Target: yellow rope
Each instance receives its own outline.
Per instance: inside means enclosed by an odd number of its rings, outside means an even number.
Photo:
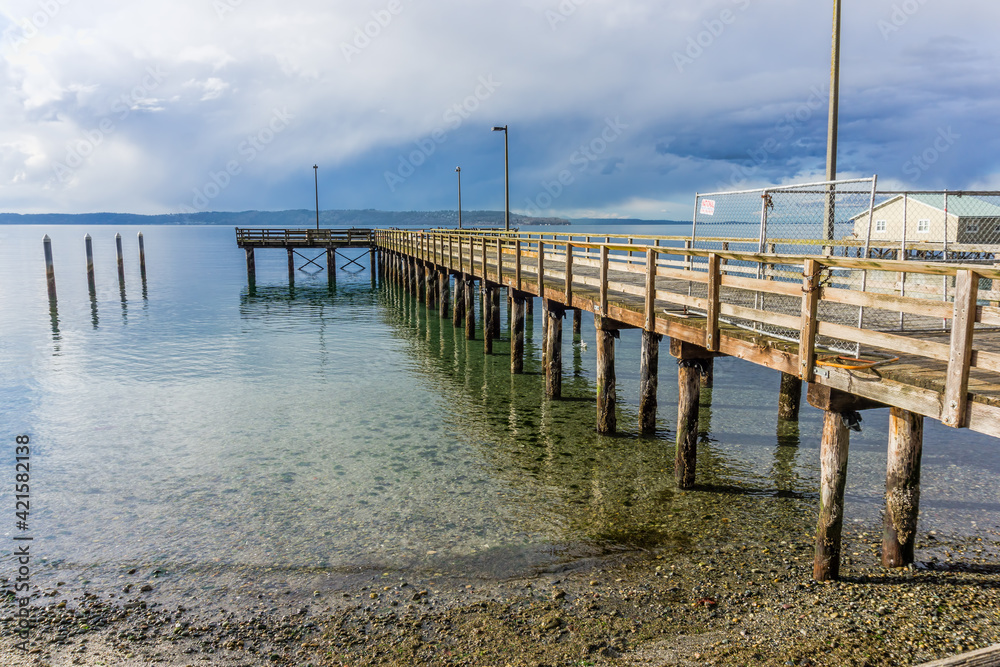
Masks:
[[[815,362],[816,366],[824,366],[850,370],[858,370],[869,369],[879,365],[889,364],[899,360],[898,356],[886,359],[869,360],[865,359],[848,357],[841,355],[835,355],[822,358],[817,358]]]

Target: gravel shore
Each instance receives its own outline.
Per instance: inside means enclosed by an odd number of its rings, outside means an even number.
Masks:
[[[139,567],[117,574],[119,584],[58,582],[33,592],[33,623],[25,651],[19,650],[11,580],[0,581],[6,593],[0,612],[0,653],[4,665],[456,665],[914,665],[1000,642],[1000,566],[995,543],[982,538],[947,539],[928,534],[919,546],[917,567],[888,571],[878,564],[878,535],[860,532],[846,535],[841,582],[822,584],[811,581],[812,546],[807,540],[700,548],[659,548],[578,561],[524,577],[498,581],[429,574],[407,577],[398,572],[339,573],[241,572],[202,596],[192,592],[191,575]]]

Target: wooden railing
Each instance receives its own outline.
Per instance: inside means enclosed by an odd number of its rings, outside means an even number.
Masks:
[[[236,228],[237,242],[240,246],[249,244],[270,245],[278,246],[287,245],[332,244],[370,244],[373,240],[373,230],[353,228],[345,229],[314,229],[308,228],[294,229],[272,228]]]
[[[519,290],[553,299],[634,326],[680,338],[714,352],[752,357],[746,342],[773,348],[767,339],[788,341],[798,347],[785,356],[764,352],[753,360],[813,382],[851,386],[851,375],[816,367],[817,356],[846,345],[860,352],[879,350],[928,362],[928,373],[940,375],[921,387],[895,388],[893,396],[867,387],[857,393],[942,420],[950,426],[968,426],[969,381],[971,371],[987,373],[986,382],[1000,385],[1000,349],[990,328],[1000,326],[1000,270],[989,266],[697,249],[679,238],[521,233],[379,230],[373,235],[377,245],[456,272],[466,273]],[[995,429],[1000,412],[988,417]],[[625,237],[630,243],[610,242]]]

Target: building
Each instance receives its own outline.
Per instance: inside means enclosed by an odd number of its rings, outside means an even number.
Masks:
[[[870,242],[874,245],[893,242],[968,244],[1000,244],[1000,196],[983,195],[949,194],[947,198],[947,214],[945,210],[945,194],[897,194],[872,209]],[[868,239],[869,211],[852,218],[854,239],[863,242]]]

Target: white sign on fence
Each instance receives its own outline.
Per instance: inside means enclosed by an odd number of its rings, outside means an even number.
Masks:
[[[707,215],[714,215],[715,204],[715,200],[709,199],[702,199],[700,207],[700,214]]]

